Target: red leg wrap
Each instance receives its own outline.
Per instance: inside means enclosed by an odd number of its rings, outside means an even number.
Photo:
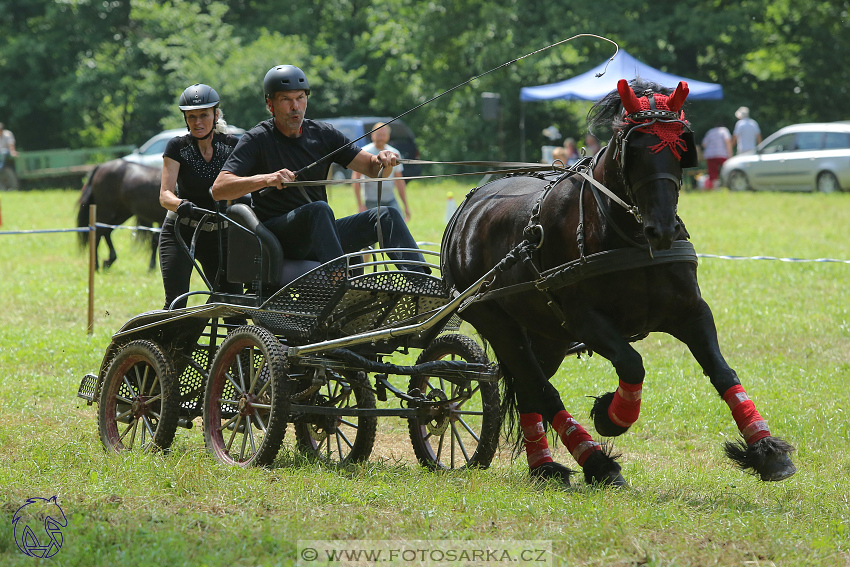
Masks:
[[[527,414],[520,414],[520,422],[528,463],[531,469],[535,468],[546,462],[553,462],[546,437],[541,415],[536,413],[529,413]]]
[[[765,422],[756,409],[754,404],[747,395],[742,386],[737,385],[728,389],[722,398],[726,402],[730,409],[738,427],[747,444],[750,445],[763,438],[770,436],[770,432],[766,422]]]
[[[592,452],[601,449],[598,443],[594,442],[588,432],[565,410],[558,412],[552,422],[553,426],[558,433],[563,443],[576,460],[581,467]]]
[[[629,384],[620,379],[618,388],[608,409],[608,414],[612,422],[622,427],[629,427],[639,419],[642,391],[642,384]]]

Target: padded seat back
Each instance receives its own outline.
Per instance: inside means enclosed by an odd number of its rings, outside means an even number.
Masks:
[[[228,281],[250,285],[260,280],[264,286],[271,286],[276,289],[283,286],[321,264],[319,262],[304,260],[285,260],[281,245],[277,237],[262,224],[251,207],[240,202],[230,206],[227,211],[227,217],[252,232],[247,232],[231,223],[228,228],[227,275]]]

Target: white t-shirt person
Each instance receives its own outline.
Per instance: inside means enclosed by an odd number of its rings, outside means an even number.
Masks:
[[[397,178],[403,177],[403,164],[398,164],[383,183],[380,206],[392,207],[404,213],[405,220],[409,221],[411,217],[410,210],[406,197],[406,184],[404,180]],[[354,172],[351,179],[365,178],[363,193],[361,196],[360,182],[353,185],[359,213],[378,206],[378,182]],[[384,150],[390,151],[401,157],[400,151],[387,143],[390,136],[390,127],[379,123],[374,126],[378,128],[371,135],[372,142],[364,147],[363,150],[374,155]],[[393,187],[390,183],[391,178],[403,205],[404,211],[400,207],[394,196]]]
[[[736,111],[735,116],[739,119],[734,128],[733,133],[733,141],[736,145],[738,154],[747,151],[754,150],[762,138],[757,122],[749,117],[749,109],[746,107],[741,107]]]

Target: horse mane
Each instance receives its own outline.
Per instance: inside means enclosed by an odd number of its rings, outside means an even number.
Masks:
[[[614,89],[593,105],[588,112],[587,119],[588,132],[593,133],[594,128],[611,128],[615,130],[623,128],[627,124],[622,121],[624,109],[618,91]],[[629,84],[638,98],[644,97],[650,92],[666,95],[670,95],[674,89],[662,86],[654,82],[635,77]]]

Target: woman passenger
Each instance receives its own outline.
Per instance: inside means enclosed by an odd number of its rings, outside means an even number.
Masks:
[[[204,215],[196,207],[215,211],[215,203],[209,191],[221,168],[237,142],[236,137],[227,134],[223,114],[219,108],[220,99],[218,93],[208,85],[195,84],[185,89],[179,99],[178,107],[182,111],[189,133],[169,140],[164,152],[159,202],[168,212],[162,228],[159,245],[159,254],[165,294],[165,309],[169,309],[176,298],[189,291],[192,262],[177,240],[176,232],[178,224],[184,243],[190,244],[197,225]],[[219,230],[222,230],[222,259],[226,258],[226,234],[218,223],[207,220],[200,232],[196,243],[195,258],[202,267],[205,275],[213,286],[219,266]],[[216,291],[239,294],[242,290],[240,285],[227,282],[226,276],[222,272]],[[187,306],[185,297],[172,307],[178,308]]]

